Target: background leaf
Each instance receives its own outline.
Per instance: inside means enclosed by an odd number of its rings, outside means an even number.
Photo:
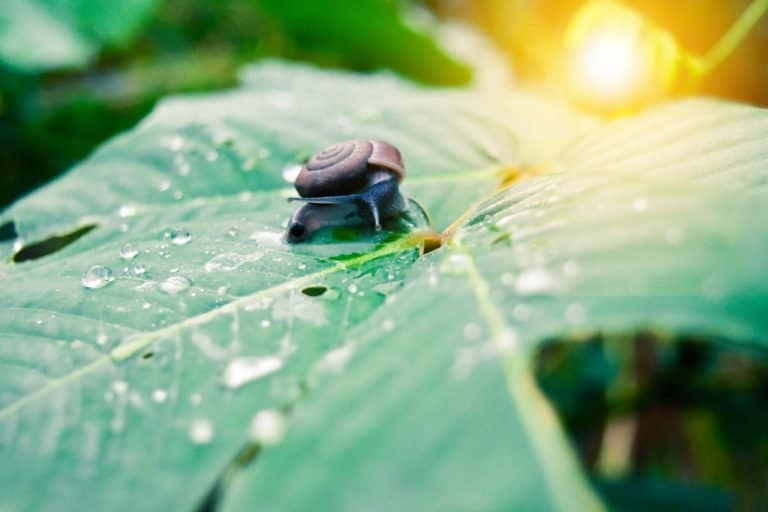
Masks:
[[[147,20],[158,5],[159,0],[119,0],[110,2],[83,0],[6,0],[0,13],[0,61],[11,67],[24,72],[33,72],[66,67],[78,67],[90,60],[102,45],[118,46],[126,43]]]

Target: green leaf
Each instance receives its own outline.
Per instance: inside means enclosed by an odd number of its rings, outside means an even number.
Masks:
[[[4,331],[0,347],[0,490],[1,509],[195,509],[218,481],[223,510],[495,509],[598,510],[604,508],[574,457],[553,410],[531,377],[529,359],[545,340],[595,331],[622,332],[648,327],[703,334],[725,342],[760,343],[766,331],[768,228],[764,223],[768,117],[764,110],[703,100],[674,103],[634,118],[604,126],[522,91],[426,89],[386,76],[348,75],[271,62],[245,70],[243,88],[222,94],[167,99],[137,129],[112,141],[63,178],[14,205],[0,216],[0,225],[11,222],[19,239],[0,245],[8,256],[21,247],[95,224],[82,238],[42,259],[0,266],[0,314]],[[415,237],[399,234],[288,246],[279,239],[294,206],[286,202],[291,166],[331,142],[352,137],[384,138],[401,148],[408,168],[404,191],[431,212],[436,229],[458,225],[444,247],[420,258]],[[82,287],[83,273],[96,265],[109,266],[117,279],[96,290]],[[499,182],[531,167],[555,171],[497,190]]]
[[[0,10],[0,61],[10,67],[23,72],[33,72],[61,68],[78,67],[87,63],[102,45],[117,46],[125,44],[147,20],[158,4],[160,0],[120,0],[109,2],[95,2],[91,0],[6,0]]]
[[[314,387],[316,377],[341,365],[346,350],[336,351],[352,329],[363,325],[399,286],[418,255],[413,237],[384,235],[358,241],[287,246],[281,239],[285,222],[295,207],[284,199],[292,193],[287,175],[308,154],[340,139],[355,137],[384,138],[401,148],[409,171],[403,190],[424,205],[442,230],[481,196],[493,190],[505,169],[553,156],[552,149],[592,122],[530,94],[513,92],[492,98],[480,90],[425,90],[386,75],[363,77],[267,62],[246,72],[245,87],[228,93],[167,99],[137,129],[110,142],[64,177],[14,205],[0,216],[0,224],[12,223],[18,238],[1,246],[6,254],[95,225],[77,241],[43,258],[20,264],[0,264],[0,315],[4,331],[0,349],[0,458],[1,509],[195,509],[248,440],[251,420],[258,411],[287,411]],[[44,485],[47,492],[18,492]],[[540,121],[533,130],[528,120],[534,115]]]
[[[224,502],[224,511],[319,508],[337,510],[379,509],[388,510],[454,509],[463,510],[590,510],[602,508],[588,491],[562,437],[550,406],[533,383],[526,363],[545,340],[592,332],[620,333],[652,327],[740,342],[763,342],[768,323],[768,277],[763,270],[768,247],[768,226],[756,220],[766,216],[765,160],[768,114],[762,110],[707,101],[677,103],[594,131],[554,158],[564,172],[532,179],[504,191],[475,209],[447,246],[418,261],[409,273],[405,287],[346,337],[354,356],[345,371],[298,404],[287,438],[236,477]],[[738,138],[738,145],[726,144],[726,133]]]
[[[385,67],[423,82],[437,84],[465,84],[471,79],[470,68],[445,53],[429,35],[409,25],[397,3],[386,0],[334,0],[322,2],[308,2],[301,0],[259,0],[258,4],[266,15],[279,28],[281,37],[289,42],[299,54],[319,61],[359,70],[369,70]]]

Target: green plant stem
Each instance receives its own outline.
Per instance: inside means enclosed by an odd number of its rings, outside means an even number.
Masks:
[[[768,0],[754,0],[731,27],[699,62],[699,67],[698,71],[700,75],[705,75],[710,73],[716,68],[735,50],[748,34],[763,15],[768,9]]]

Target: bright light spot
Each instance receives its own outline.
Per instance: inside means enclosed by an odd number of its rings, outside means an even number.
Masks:
[[[575,56],[575,78],[580,88],[602,96],[614,97],[627,95],[636,87],[644,65],[640,48],[637,39],[628,34],[615,31],[604,31],[591,36],[584,41],[577,50]]]

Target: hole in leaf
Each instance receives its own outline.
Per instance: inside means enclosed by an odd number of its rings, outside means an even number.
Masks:
[[[768,502],[768,407],[768,352],[726,339],[672,334],[646,330],[621,334],[596,334],[576,339],[559,339],[543,348],[536,358],[536,374],[540,386],[555,406],[585,468],[610,508],[620,510],[748,510],[755,504]]]
[[[18,237],[15,227],[15,224],[12,222],[7,222],[7,223],[0,225],[0,242],[10,241]]]
[[[328,289],[326,286],[320,285],[316,285],[314,286],[310,286],[302,289],[302,293],[308,296],[312,297],[316,297],[325,294]]]
[[[74,242],[95,228],[97,225],[89,225],[80,228],[70,233],[64,235],[51,237],[42,241],[27,245],[14,255],[13,261],[17,263],[36,259],[49,255],[60,250]]]

